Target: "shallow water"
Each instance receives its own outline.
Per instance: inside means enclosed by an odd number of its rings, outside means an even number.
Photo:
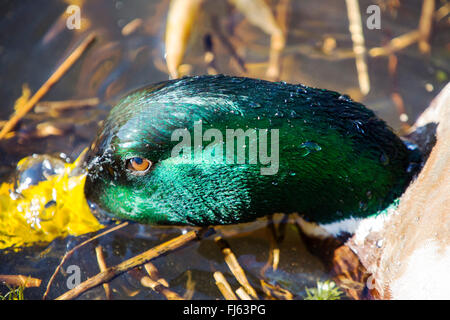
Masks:
[[[100,0],[83,3],[81,13],[83,29],[68,30],[61,15],[67,6],[65,1],[48,1],[44,4],[33,1],[5,1],[0,8],[0,95],[2,102],[0,118],[6,120],[13,111],[14,101],[21,95],[23,83],[27,83],[34,93],[62,60],[89,31],[97,31],[98,38],[76,65],[50,90],[43,100],[48,101],[100,97],[99,107],[66,112],[61,116],[31,113],[21,122],[15,137],[0,142],[0,181],[8,181],[18,160],[34,153],[59,155],[63,153],[73,160],[94,138],[100,122],[117,99],[129,91],[147,84],[169,79],[165,69],[163,38],[168,1],[162,0],[124,2]],[[359,92],[345,5],[337,0],[316,1],[291,1],[287,45],[283,55],[281,80],[340,91],[365,104],[396,129],[400,129],[399,114],[391,97],[392,92],[398,92],[403,100],[409,124],[413,122],[449,79],[449,32],[444,23],[437,22],[431,41],[431,56],[422,56],[415,44],[399,52],[396,72],[389,74],[388,57],[370,58],[368,62],[371,90],[366,97]],[[264,77],[269,50],[269,37],[243,19],[242,15],[215,0],[215,6],[209,0],[186,53],[184,62],[192,66],[192,74],[202,74],[207,71],[203,61],[204,35],[211,33],[211,17],[216,16],[224,29],[233,27],[232,40],[249,71],[245,76]],[[195,284],[194,299],[214,299],[222,297],[214,282],[213,271],[222,271],[234,289],[239,288],[225,263],[218,247],[210,237],[176,252],[156,259],[154,264],[173,290],[183,296],[189,274]],[[77,251],[64,266],[79,265],[83,280],[99,272],[94,250],[96,245],[103,245],[108,266],[114,265],[183,232],[181,228],[163,228],[134,224],[96,241]],[[281,284],[300,298],[304,295],[304,286],[315,286],[316,280],[330,277],[322,263],[308,252],[296,229],[289,223],[280,250],[280,264],[277,271],[267,270],[265,276],[268,281]],[[41,298],[48,280],[65,252],[90,236],[89,235],[55,240],[49,244],[27,248],[15,253],[0,251],[0,274],[24,274],[43,279],[42,287],[26,289],[25,297],[31,299]],[[270,246],[266,222],[262,220],[240,226],[226,226],[224,234],[254,287],[259,288],[260,272],[268,258]],[[420,17],[421,1],[401,1],[401,8],[382,11],[381,30],[363,30],[367,48],[383,46],[387,40],[416,28]],[[143,272],[125,273],[111,282],[114,299],[162,299],[161,295],[143,287],[138,281]],[[231,60],[222,44],[215,47],[218,68],[221,73],[243,75]],[[34,131],[37,124],[44,121],[62,128],[63,134],[38,138]],[[50,292],[51,299],[67,291],[67,275],[59,274]],[[125,37],[121,33],[122,27],[135,18],[142,18],[143,24],[137,31]],[[101,286],[82,295],[80,299],[103,299],[104,292]],[[322,49],[327,38],[335,38],[336,48],[329,55]],[[359,1],[364,20],[364,12],[371,1]]]

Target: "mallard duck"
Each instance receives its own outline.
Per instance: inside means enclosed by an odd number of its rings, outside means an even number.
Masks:
[[[337,92],[305,86],[246,78],[219,75],[187,77],[154,84],[127,95],[112,109],[87,157],[88,174],[85,189],[86,197],[114,217],[152,224],[198,225],[219,225],[246,222],[276,212],[290,213],[298,212],[306,222],[321,226],[334,235],[354,232],[354,222],[367,217],[375,216],[389,208],[404,191],[415,172],[413,164],[418,154],[405,144],[385,123],[366,107]]]

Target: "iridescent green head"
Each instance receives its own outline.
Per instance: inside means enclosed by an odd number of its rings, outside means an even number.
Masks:
[[[410,152],[386,124],[365,107],[336,92],[302,86],[251,79],[221,76],[199,76],[163,82],[134,92],[123,99],[113,108],[87,158],[88,175],[85,189],[87,197],[115,217],[146,223],[208,225],[238,223],[276,212],[299,212],[308,220],[326,223],[349,217],[365,217],[383,209],[402,193],[411,176],[408,170]]]

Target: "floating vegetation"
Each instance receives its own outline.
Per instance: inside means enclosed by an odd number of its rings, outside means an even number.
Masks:
[[[340,300],[343,293],[336,285],[334,281],[327,280],[323,282],[318,280],[316,288],[305,288],[307,296],[304,300]]]
[[[0,300],[24,300],[24,292],[25,286],[23,285],[16,287],[18,288],[13,288],[6,284],[5,284],[9,290],[5,295],[1,295],[0,293]]]

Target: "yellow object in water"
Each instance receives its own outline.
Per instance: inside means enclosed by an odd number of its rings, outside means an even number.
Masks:
[[[92,214],[85,198],[84,193],[85,174],[74,176],[70,176],[82,157],[81,155],[74,163],[65,164],[62,174],[53,175],[42,181],[23,190],[16,197],[12,192],[15,186],[11,183],[4,183],[0,185],[0,250],[8,248],[16,249],[38,243],[48,243],[56,238],[71,235],[77,236],[83,234],[96,231],[103,227]],[[18,166],[27,159],[20,160]]]

